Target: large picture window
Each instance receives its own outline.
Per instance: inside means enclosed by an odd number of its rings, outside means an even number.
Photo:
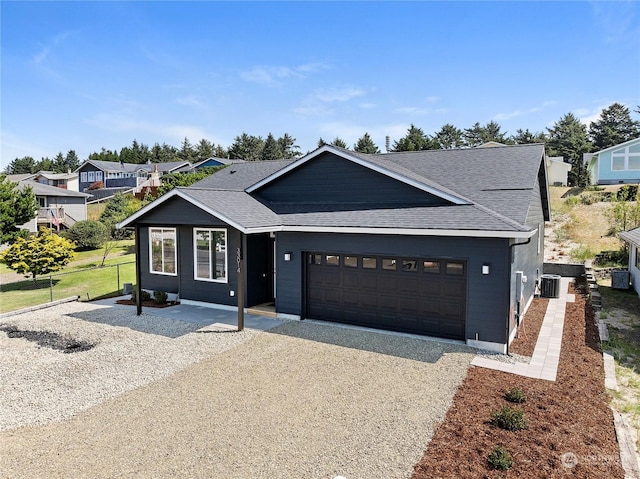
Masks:
[[[611,153],[612,163],[612,170],[640,170],[640,143],[615,150]]]
[[[150,228],[149,232],[150,262],[150,272],[158,274],[176,275],[176,261],[177,257],[176,244],[176,228]]]
[[[222,282],[227,282],[227,234],[225,229],[194,229],[194,265],[195,279],[200,280]]]

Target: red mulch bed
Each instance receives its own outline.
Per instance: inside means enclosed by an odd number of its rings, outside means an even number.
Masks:
[[[455,478],[516,478],[520,479],[570,477],[589,479],[600,478],[624,478],[624,472],[620,464],[612,414],[604,386],[604,374],[598,334],[593,311],[583,294],[578,294],[575,303],[567,303],[558,376],[555,382],[533,379],[473,366],[456,394],[444,422],[438,427],[421,460],[414,468],[412,479]],[[519,406],[525,411],[528,427],[524,430],[511,433],[488,424],[492,412],[510,404],[502,397],[506,391],[517,386],[522,387],[528,400]],[[507,471],[492,470],[486,458],[496,445],[504,445],[514,458],[513,466]],[[530,325],[537,321],[532,315],[544,315],[545,308],[535,306],[526,314]],[[572,467],[563,463],[564,453],[573,453],[578,463]]]
[[[548,304],[549,299],[537,298],[533,300],[526,313],[521,324],[521,328],[518,334],[509,347],[509,352],[512,353],[530,357],[532,356],[535,346]]]

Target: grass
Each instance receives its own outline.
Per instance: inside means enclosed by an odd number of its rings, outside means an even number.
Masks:
[[[120,293],[124,283],[135,283],[135,256],[132,251],[133,240],[119,241],[109,255],[104,268],[99,267],[102,261],[103,250],[86,251],[78,253],[78,258],[67,266],[64,271],[55,274],[38,277],[36,282],[30,279],[0,284],[0,312],[8,312],[46,302],[73,296],[79,296],[83,301],[112,296]],[[1,265],[0,273],[12,272],[5,265]],[[120,277],[120,283],[118,289],[118,269]],[[114,265],[121,264],[119,268]]]

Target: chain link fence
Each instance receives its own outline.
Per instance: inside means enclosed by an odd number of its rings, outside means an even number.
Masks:
[[[126,284],[135,282],[135,262],[129,262],[97,267],[91,267],[84,269],[38,277],[34,279],[27,279],[0,285],[0,313],[8,312],[74,296],[78,296],[81,301],[88,301],[122,295]]]

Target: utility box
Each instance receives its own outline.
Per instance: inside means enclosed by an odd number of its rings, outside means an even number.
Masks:
[[[613,289],[628,290],[630,286],[630,272],[626,270],[613,270],[611,273],[611,284]]]
[[[541,297],[548,298],[559,298],[560,294],[560,284],[561,276],[557,275],[549,274],[544,274],[540,276],[541,280]]]
[[[133,293],[133,287],[132,283],[124,283],[123,286],[123,293],[124,295]]]

